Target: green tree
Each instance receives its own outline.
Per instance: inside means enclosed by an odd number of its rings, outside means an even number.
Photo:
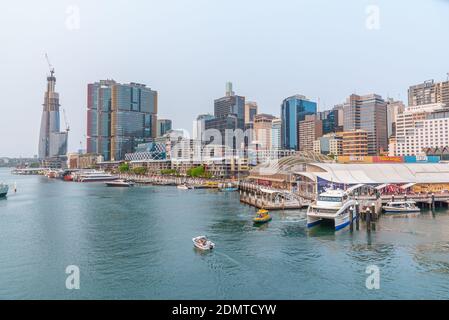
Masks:
[[[200,166],[192,168],[187,171],[187,175],[191,177],[203,177],[205,174],[205,170],[204,166]]]
[[[129,172],[130,168],[128,163],[124,163],[120,164],[118,168],[120,173],[124,173]]]
[[[147,168],[145,167],[137,167],[133,168],[133,173],[137,175],[145,175],[147,171]]]
[[[174,169],[162,169],[161,172],[162,175],[176,175],[178,174],[176,170]]]

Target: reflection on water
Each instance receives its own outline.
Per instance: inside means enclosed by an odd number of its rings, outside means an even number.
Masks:
[[[107,188],[101,184],[68,183],[35,176],[11,176],[7,170],[0,169],[0,180],[12,184],[17,181],[18,192],[0,201],[0,298],[49,298],[74,299],[83,298],[210,299],[329,299],[446,298],[449,291],[449,213],[444,209],[403,216],[383,216],[376,224],[376,230],[367,233],[364,223],[360,223],[360,230],[334,232],[332,228],[321,226],[307,230],[305,210],[272,212],[272,221],[259,225],[252,224],[256,209],[239,203],[237,193],[223,193],[206,190],[185,191],[170,187],[137,186],[133,188]],[[65,267],[70,264],[79,265],[81,272],[81,290],[74,292],[65,289]],[[365,286],[367,265],[377,265],[381,272],[381,290],[368,291]],[[194,249],[191,238],[204,233],[217,245],[211,252]]]

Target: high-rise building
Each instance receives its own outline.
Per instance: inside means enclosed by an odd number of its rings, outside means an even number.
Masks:
[[[413,106],[424,105],[438,103],[442,103],[449,107],[449,80],[444,82],[439,82],[437,83],[433,80],[429,80],[420,84],[414,85],[409,87],[408,92],[408,105]]]
[[[99,154],[103,156],[105,161],[113,160],[124,160],[125,154],[134,152],[138,144],[149,142],[157,136],[157,91],[152,90],[144,85],[135,83],[125,84],[118,83],[113,80],[102,80],[99,82],[93,83],[88,85],[87,113],[87,152]]]
[[[338,122],[338,110],[337,110],[331,109],[333,110],[328,110],[322,111],[317,113],[317,118],[322,121],[322,124],[323,134],[334,133],[332,132],[337,132]]]
[[[335,112],[336,120],[337,118],[336,123],[335,132],[343,132],[344,128],[344,104],[338,104],[337,106],[336,104],[332,110]]]
[[[444,147],[449,146],[449,114],[448,110],[443,103],[438,103],[419,106],[412,106],[406,107],[404,111],[397,115],[396,140],[394,145],[395,151],[395,155],[399,156],[418,155],[423,154],[425,148]]]
[[[346,131],[342,133],[342,152],[344,156],[368,156],[368,133],[364,130],[356,129],[358,130],[354,130]]]
[[[276,118],[272,120],[271,139],[271,149],[274,150],[281,150],[282,148],[281,134],[282,128],[282,121],[280,118]]]
[[[244,114],[245,125],[246,124],[253,123],[254,121],[254,119],[258,112],[258,106],[256,102],[253,102],[249,101],[245,103]]]
[[[314,147],[314,141],[323,135],[323,128],[322,121],[315,115],[306,115],[304,120],[300,121],[298,125],[299,137],[299,141],[300,151],[313,151]]]
[[[314,141],[313,150],[314,152],[319,153],[326,155],[330,155],[339,156],[343,154],[343,141],[342,134],[333,133],[329,133],[321,137]]]
[[[272,123],[275,118],[274,116],[266,114],[257,114],[254,119],[254,138],[262,150],[270,150],[272,147]]]
[[[344,131],[364,130],[367,134],[368,144],[368,155],[377,155],[387,151],[388,147],[387,130],[387,105],[380,95],[372,94],[361,96],[353,94],[349,97],[344,105]]]
[[[204,114],[197,116],[197,117],[193,122],[193,127],[192,138],[195,140],[203,141],[203,134],[205,130],[205,122],[208,120],[214,119],[214,116],[210,114]]]
[[[172,121],[168,119],[158,119],[157,122],[157,137],[163,136],[165,133],[172,129]]]
[[[226,85],[226,94],[225,96],[214,101],[214,118],[205,121],[205,129],[208,130],[214,129],[218,130],[221,136],[221,143],[224,144],[228,143],[229,146],[235,149],[237,147],[235,143],[231,143],[232,138],[235,130],[239,129],[244,131],[245,127],[244,118],[245,97],[236,95],[232,89],[232,83],[228,82]]]
[[[397,115],[405,110],[405,106],[402,101],[396,101],[393,99],[389,98],[387,101],[387,134],[388,138],[395,136],[396,128],[396,123]]]
[[[59,94],[55,90],[56,79],[53,67],[50,71],[50,76],[47,77],[47,91],[45,92],[44,99],[40,130],[38,149],[38,155],[39,159],[43,160],[51,158],[57,158],[66,155],[67,151],[68,129],[64,132],[61,132],[60,127]]]
[[[299,139],[298,123],[303,120],[304,120],[306,115],[315,114],[317,110],[317,106],[316,102],[311,101],[302,95],[296,95],[287,98],[283,100],[281,107],[282,131],[282,145],[284,149],[293,150],[300,150]]]

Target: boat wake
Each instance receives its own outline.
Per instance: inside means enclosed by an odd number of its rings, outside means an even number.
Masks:
[[[218,251],[214,251],[214,253],[218,255],[226,258],[230,261],[237,265],[238,266],[242,266],[242,264],[228,255],[220,252]]]

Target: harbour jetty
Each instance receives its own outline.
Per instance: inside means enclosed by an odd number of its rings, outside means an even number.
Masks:
[[[118,174],[119,178],[127,180],[132,181],[137,184],[146,185],[175,186],[179,185],[186,184],[193,186],[197,189],[218,189],[219,183],[230,183],[230,181],[216,180],[214,179],[198,178],[179,176],[148,175],[121,174]]]
[[[263,208],[269,210],[294,210],[304,208],[308,206],[310,202],[309,200],[302,198],[298,195],[290,191],[268,187],[261,186],[253,183],[245,182],[241,182],[239,185],[240,201],[257,208]]]

